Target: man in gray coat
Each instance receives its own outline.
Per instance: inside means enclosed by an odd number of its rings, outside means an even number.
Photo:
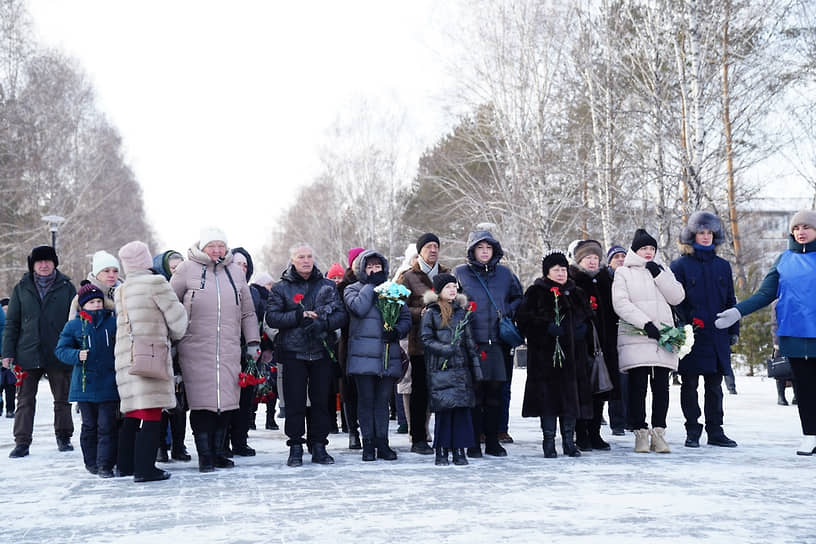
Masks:
[[[32,439],[36,400],[39,382],[43,376],[47,374],[54,400],[54,427],[59,451],[73,451],[70,441],[74,429],[68,396],[73,367],[60,363],[54,352],[60,334],[66,322],[71,302],[77,291],[68,277],[57,270],[59,261],[53,246],[36,246],[28,257],[28,271],[14,288],[9,302],[2,344],[2,363],[5,368],[16,366],[27,373],[18,389],[18,402],[14,420],[15,448],[10,452],[9,458],[27,457]]]

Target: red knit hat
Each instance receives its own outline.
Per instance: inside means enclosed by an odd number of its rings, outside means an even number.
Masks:
[[[341,265],[336,262],[331,265],[326,275],[327,278],[332,279],[336,277],[342,278],[345,272]]]

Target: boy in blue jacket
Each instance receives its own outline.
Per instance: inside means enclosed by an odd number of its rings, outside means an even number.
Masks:
[[[69,393],[69,402],[77,402],[82,416],[82,422],[80,440],[85,466],[88,471],[103,478],[113,477],[113,468],[116,458],[117,441],[116,422],[119,397],[116,383],[114,347],[116,332],[116,321],[112,311],[103,309],[104,293],[90,282],[84,281],[78,293],[78,302],[81,310],[75,318],[67,322],[61,333],[55,352],[61,362],[74,366]]]

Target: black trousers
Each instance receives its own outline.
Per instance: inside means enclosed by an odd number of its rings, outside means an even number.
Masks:
[[[358,403],[357,411],[360,430],[363,439],[387,438],[389,423],[389,405],[392,394],[395,379],[390,377],[382,377],[370,375],[354,375],[357,387]]]
[[[287,445],[304,444],[306,404],[307,393],[311,402],[310,413],[311,417],[310,428],[311,441],[328,444],[327,437],[329,433],[329,407],[326,401],[334,374],[328,357],[309,361],[293,358],[287,358],[280,361],[284,364],[283,383],[286,415],[284,429],[288,438]]]
[[[230,444],[234,447],[247,447],[248,432],[253,403],[256,391],[256,386],[249,386],[240,389],[239,404],[239,408],[231,412],[228,435]]]
[[[71,412],[71,406],[68,400],[72,369],[29,369],[27,374],[17,392],[17,404],[14,421],[14,429],[15,445],[31,445],[36,403],[36,397],[40,380],[46,374],[53,396],[54,420],[54,428],[56,436],[62,438],[69,438],[73,435],[74,427]]]
[[[344,375],[341,378],[341,395],[343,403],[343,414],[348,433],[353,434],[358,432],[359,426],[357,407],[358,405],[358,394],[354,376]]]
[[[652,394],[652,406],[651,423],[652,427],[665,428],[669,402],[669,376],[670,372],[668,368],[653,366],[635,367],[628,371],[629,376],[628,383],[629,387],[627,413],[629,427],[635,430],[648,428],[646,421],[646,400],[647,386],[650,386]]]
[[[428,397],[427,374],[425,364],[424,356],[421,355],[417,356],[411,356],[411,378],[412,382],[411,386],[410,405],[410,434],[412,443],[422,442],[427,441],[425,425],[428,406]]]
[[[704,382],[704,405],[705,427],[706,433],[710,436],[722,433],[723,415],[723,398],[722,385],[723,375],[715,372],[714,374],[702,374]],[[701,412],[698,401],[698,395],[697,390],[701,374],[681,374],[681,406],[685,419],[685,426],[688,434],[695,436],[699,438],[702,428],[698,422]]]
[[[816,361],[811,359],[797,358],[789,358],[794,378],[796,389],[795,389],[798,402],[797,406],[798,408],[802,430],[804,435],[816,435]]]
[[[77,403],[81,413],[82,419],[80,441],[85,466],[111,470],[116,463],[118,444],[118,435],[117,412],[119,405],[118,401],[94,403],[81,401]]]
[[[487,444],[496,443],[504,406],[504,390],[505,382],[492,381],[474,382],[474,390],[476,398],[476,405],[472,412],[474,439],[478,445],[481,433],[485,435]]]

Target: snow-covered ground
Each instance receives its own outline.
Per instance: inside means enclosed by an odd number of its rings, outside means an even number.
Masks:
[[[80,417],[75,413],[74,453],[58,453],[54,442],[50,392],[46,382],[41,384],[31,456],[21,459],[6,458],[13,445],[12,419],[0,419],[0,487],[4,499],[1,535],[6,542],[139,542],[275,543],[332,542],[376,543],[389,542],[599,542],[816,542],[816,514],[814,510],[816,458],[794,455],[801,436],[796,406],[777,406],[774,381],[762,378],[737,377],[738,395],[725,396],[726,433],[740,444],[735,450],[709,447],[683,448],[684,434],[678,387],[672,387],[668,434],[672,454],[634,454],[632,435],[613,437],[606,426],[602,430],[613,451],[585,453],[581,458],[544,459],[538,420],[519,417],[525,372],[519,369],[515,375],[511,430],[516,443],[507,445],[509,457],[475,459],[466,467],[434,467],[433,458],[410,453],[407,435],[392,434],[391,442],[401,457],[395,462],[361,463],[360,453],[347,450],[347,435],[331,435],[329,449],[337,461],[334,466],[311,465],[307,454],[303,468],[287,468],[285,438],[282,431],[250,430],[250,445],[259,451],[255,458],[236,458],[236,469],[199,474],[191,436],[186,440],[194,461],[161,465],[174,474],[169,481],[135,485],[130,478],[102,480],[84,471],[79,444]],[[262,406],[257,421],[264,421]]]

